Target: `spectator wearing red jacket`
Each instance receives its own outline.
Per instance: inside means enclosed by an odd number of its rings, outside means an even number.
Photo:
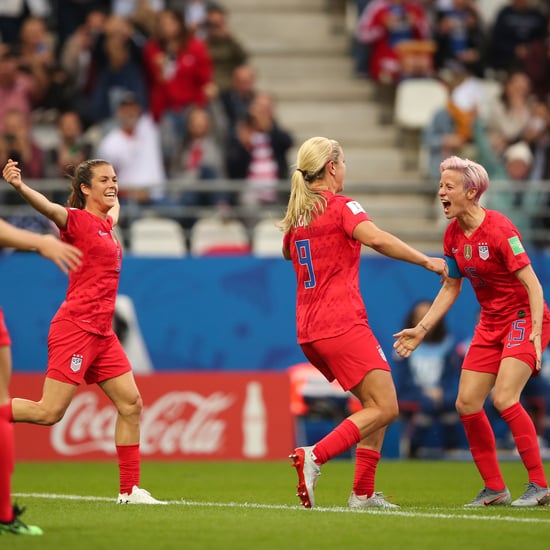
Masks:
[[[212,82],[212,62],[205,44],[190,33],[186,26],[184,16],[178,11],[169,9],[158,12],[154,33],[144,46],[143,54],[148,78],[150,109],[154,119],[161,124],[163,139],[163,152],[168,168],[172,166],[175,155],[180,148],[185,129],[185,123],[188,112],[194,106],[205,106],[208,102],[208,95]]]

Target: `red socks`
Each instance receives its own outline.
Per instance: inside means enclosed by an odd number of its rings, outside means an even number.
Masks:
[[[14,445],[13,424],[5,419],[3,415],[0,418],[0,522],[11,522],[13,519],[13,512],[11,498],[11,479],[14,468]],[[0,409],[3,409],[7,406],[2,406]]]
[[[131,494],[134,485],[139,487],[140,477],[140,448],[138,443],[134,445],[117,445],[116,447],[118,458],[120,481],[120,494]]]
[[[497,459],[495,437],[489,421],[483,409],[477,413],[461,416],[461,421],[464,427],[467,439],[469,443],[472,456],[480,474],[484,481],[486,487],[492,490],[499,491],[504,490],[505,485]]]
[[[356,449],[354,480],[353,485],[353,490],[356,495],[371,497],[374,492],[375,484],[375,479],[376,469],[381,456],[379,452],[370,449],[360,448]]]
[[[520,403],[517,403],[501,412],[501,416],[508,425],[514,438],[515,443],[522,461],[528,472],[529,481],[535,483],[541,487],[547,487],[548,485],[545,475],[541,458],[537,437],[536,430],[532,420],[527,412]]]
[[[361,438],[359,429],[350,419],[345,419],[335,428],[315,445],[313,451],[317,464],[321,465],[336,456],[346,451],[359,442]]]

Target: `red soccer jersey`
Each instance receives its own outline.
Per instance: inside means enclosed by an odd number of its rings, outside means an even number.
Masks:
[[[289,249],[297,279],[296,319],[298,343],[306,343],[343,334],[358,324],[368,324],[367,315],[359,286],[359,267],[361,243],[352,238],[353,231],[360,222],[371,220],[359,203],[347,197],[324,192],[328,201],[324,214],[315,217],[308,227],[299,226],[290,230],[284,237],[284,246]]]
[[[83,253],[82,265],[75,272],[70,272],[68,287],[65,300],[60,307],[54,319],[68,319],[86,331],[101,335],[106,335],[112,332],[112,322],[120,274],[122,257],[122,249],[113,232],[112,218],[102,219],[85,210],[68,208],[68,219],[66,228],[61,231],[61,239],[79,248]]]
[[[518,310],[529,308],[528,293],[513,273],[530,264],[530,260],[522,245],[519,232],[508,218],[496,211],[486,210],[486,216],[482,223],[470,237],[465,236],[456,219],[449,224],[444,237],[444,255],[455,260],[461,275],[469,279],[481,308],[481,320],[497,324],[506,323],[510,315],[517,315]]]

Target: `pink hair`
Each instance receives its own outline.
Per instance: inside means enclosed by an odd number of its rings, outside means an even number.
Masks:
[[[463,177],[463,183],[465,191],[472,189],[476,191],[475,201],[478,201],[483,193],[487,190],[489,183],[489,177],[487,172],[484,167],[477,163],[468,159],[463,159],[456,156],[451,156],[444,160],[440,165],[440,173],[442,173],[446,170],[454,170],[460,172]]]

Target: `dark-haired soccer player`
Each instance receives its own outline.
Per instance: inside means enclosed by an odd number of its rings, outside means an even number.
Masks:
[[[113,166],[105,160],[95,159],[82,162],[75,169],[67,207],[54,203],[22,181],[21,174],[16,162],[9,160],[3,170],[3,177],[31,206],[54,222],[60,230],[62,240],[78,247],[83,253],[82,264],[78,270],[70,273],[66,297],[52,320],[48,337],[48,366],[41,399],[37,402],[18,398],[11,400],[12,421],[51,425],[62,419],[80,383],[97,383],[114,404],[118,413],[115,429],[115,443],[119,467],[119,503],[144,504],[160,504],[147,491],[139,487],[140,471],[140,417],[142,410],[142,400],[133,375],[130,363],[113,329],[113,319],[122,259],[122,249],[113,231],[119,215],[118,188],[117,179]]]

